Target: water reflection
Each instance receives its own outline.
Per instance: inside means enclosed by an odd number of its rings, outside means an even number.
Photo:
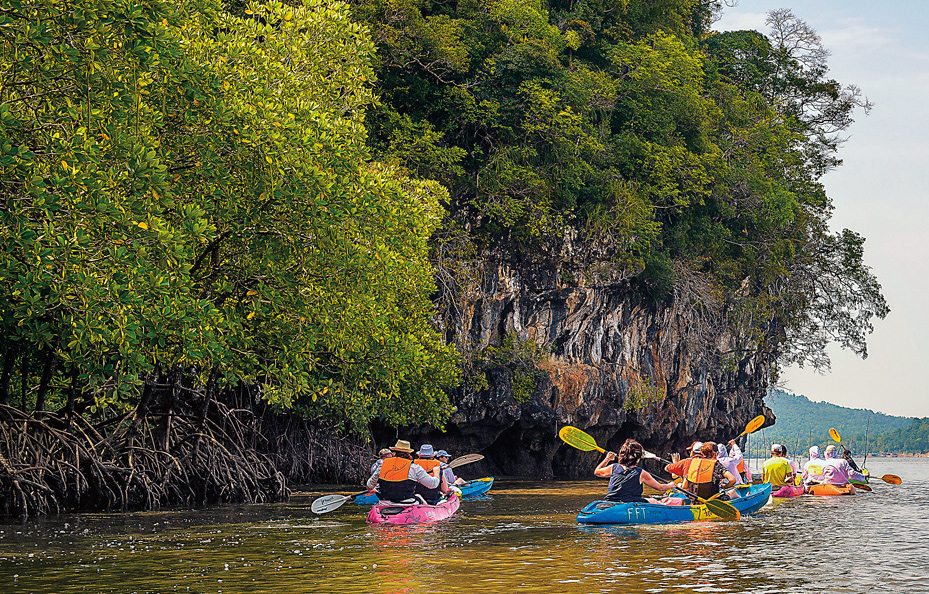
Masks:
[[[923,566],[929,547],[923,541],[929,526],[929,460],[879,460],[869,464],[875,474],[898,473],[907,482],[900,488],[877,482],[873,493],[852,497],[782,499],[740,522],[621,527],[578,525],[574,519],[577,510],[604,490],[604,482],[560,483],[497,482],[488,498],[466,502],[452,519],[435,525],[398,527],[365,525],[364,508],[351,505],[317,519],[309,510],[309,498],[286,504],[116,515],[96,514],[47,518],[21,525],[0,525],[0,582],[3,592],[247,592],[284,594],[302,592],[380,592],[399,594],[426,592],[586,592],[928,592]]]

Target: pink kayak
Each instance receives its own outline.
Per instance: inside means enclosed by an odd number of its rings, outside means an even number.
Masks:
[[[450,493],[447,499],[435,505],[421,504],[412,504],[406,505],[390,503],[377,504],[373,505],[367,516],[367,522],[373,524],[388,524],[397,525],[434,522],[448,518],[456,512],[460,504],[460,500],[454,493]]]
[[[772,497],[781,498],[796,497],[805,493],[804,487],[791,485],[783,485],[772,491]]]

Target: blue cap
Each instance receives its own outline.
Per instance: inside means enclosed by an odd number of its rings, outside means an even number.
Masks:
[[[436,458],[441,457],[450,457],[450,454],[444,450],[439,450],[435,455]]]

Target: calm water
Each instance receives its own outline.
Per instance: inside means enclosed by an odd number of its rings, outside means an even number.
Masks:
[[[416,527],[368,527],[363,520],[366,509],[350,504],[317,519],[309,510],[310,498],[279,505],[227,507],[193,511],[59,516],[21,524],[0,524],[0,592],[164,592],[337,593],[570,592],[929,592],[929,459],[868,459],[872,474],[898,473],[905,483],[897,488],[875,480],[872,493],[842,498],[804,497],[776,502],[741,522],[629,527],[584,527],[574,521],[577,510],[605,490],[606,481],[561,483],[498,482],[487,499],[463,502],[460,512],[443,523]]]

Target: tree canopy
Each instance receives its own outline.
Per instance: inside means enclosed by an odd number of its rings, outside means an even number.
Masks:
[[[712,33],[709,26],[721,3],[703,0],[588,0],[544,3],[495,0],[437,3],[415,0],[351,0],[355,16],[369,25],[376,45],[379,105],[368,113],[369,143],[377,157],[449,187],[453,229],[468,229],[469,240],[485,248],[504,238],[530,246],[574,228],[612,246],[618,281],[630,281],[644,296],[657,301],[684,296],[726,316],[722,324],[739,338],[729,354],[766,353],[779,364],[829,366],[824,346],[833,340],[863,356],[872,319],[889,313],[878,283],[863,261],[863,238],[852,231],[831,232],[828,225],[833,206],[819,179],[840,162],[836,153],[857,110],[871,107],[858,89],[829,78],[826,51],[816,33],[787,9],[770,13],[771,36],[751,31]]]
[[[273,2],[251,4],[235,17],[210,0],[136,3],[123,0],[28,0],[7,5],[0,13],[0,293],[3,368],[0,380],[0,402],[44,410],[53,398],[74,406],[123,410],[136,404],[147,377],[190,377],[194,386],[257,383],[266,402],[362,429],[374,415],[400,422],[440,422],[449,414],[445,388],[457,381],[454,354],[431,327],[433,281],[426,242],[441,222],[446,191],[434,182],[419,181],[370,156],[363,120],[371,102],[373,43],[342,4],[309,0],[298,7]]]

